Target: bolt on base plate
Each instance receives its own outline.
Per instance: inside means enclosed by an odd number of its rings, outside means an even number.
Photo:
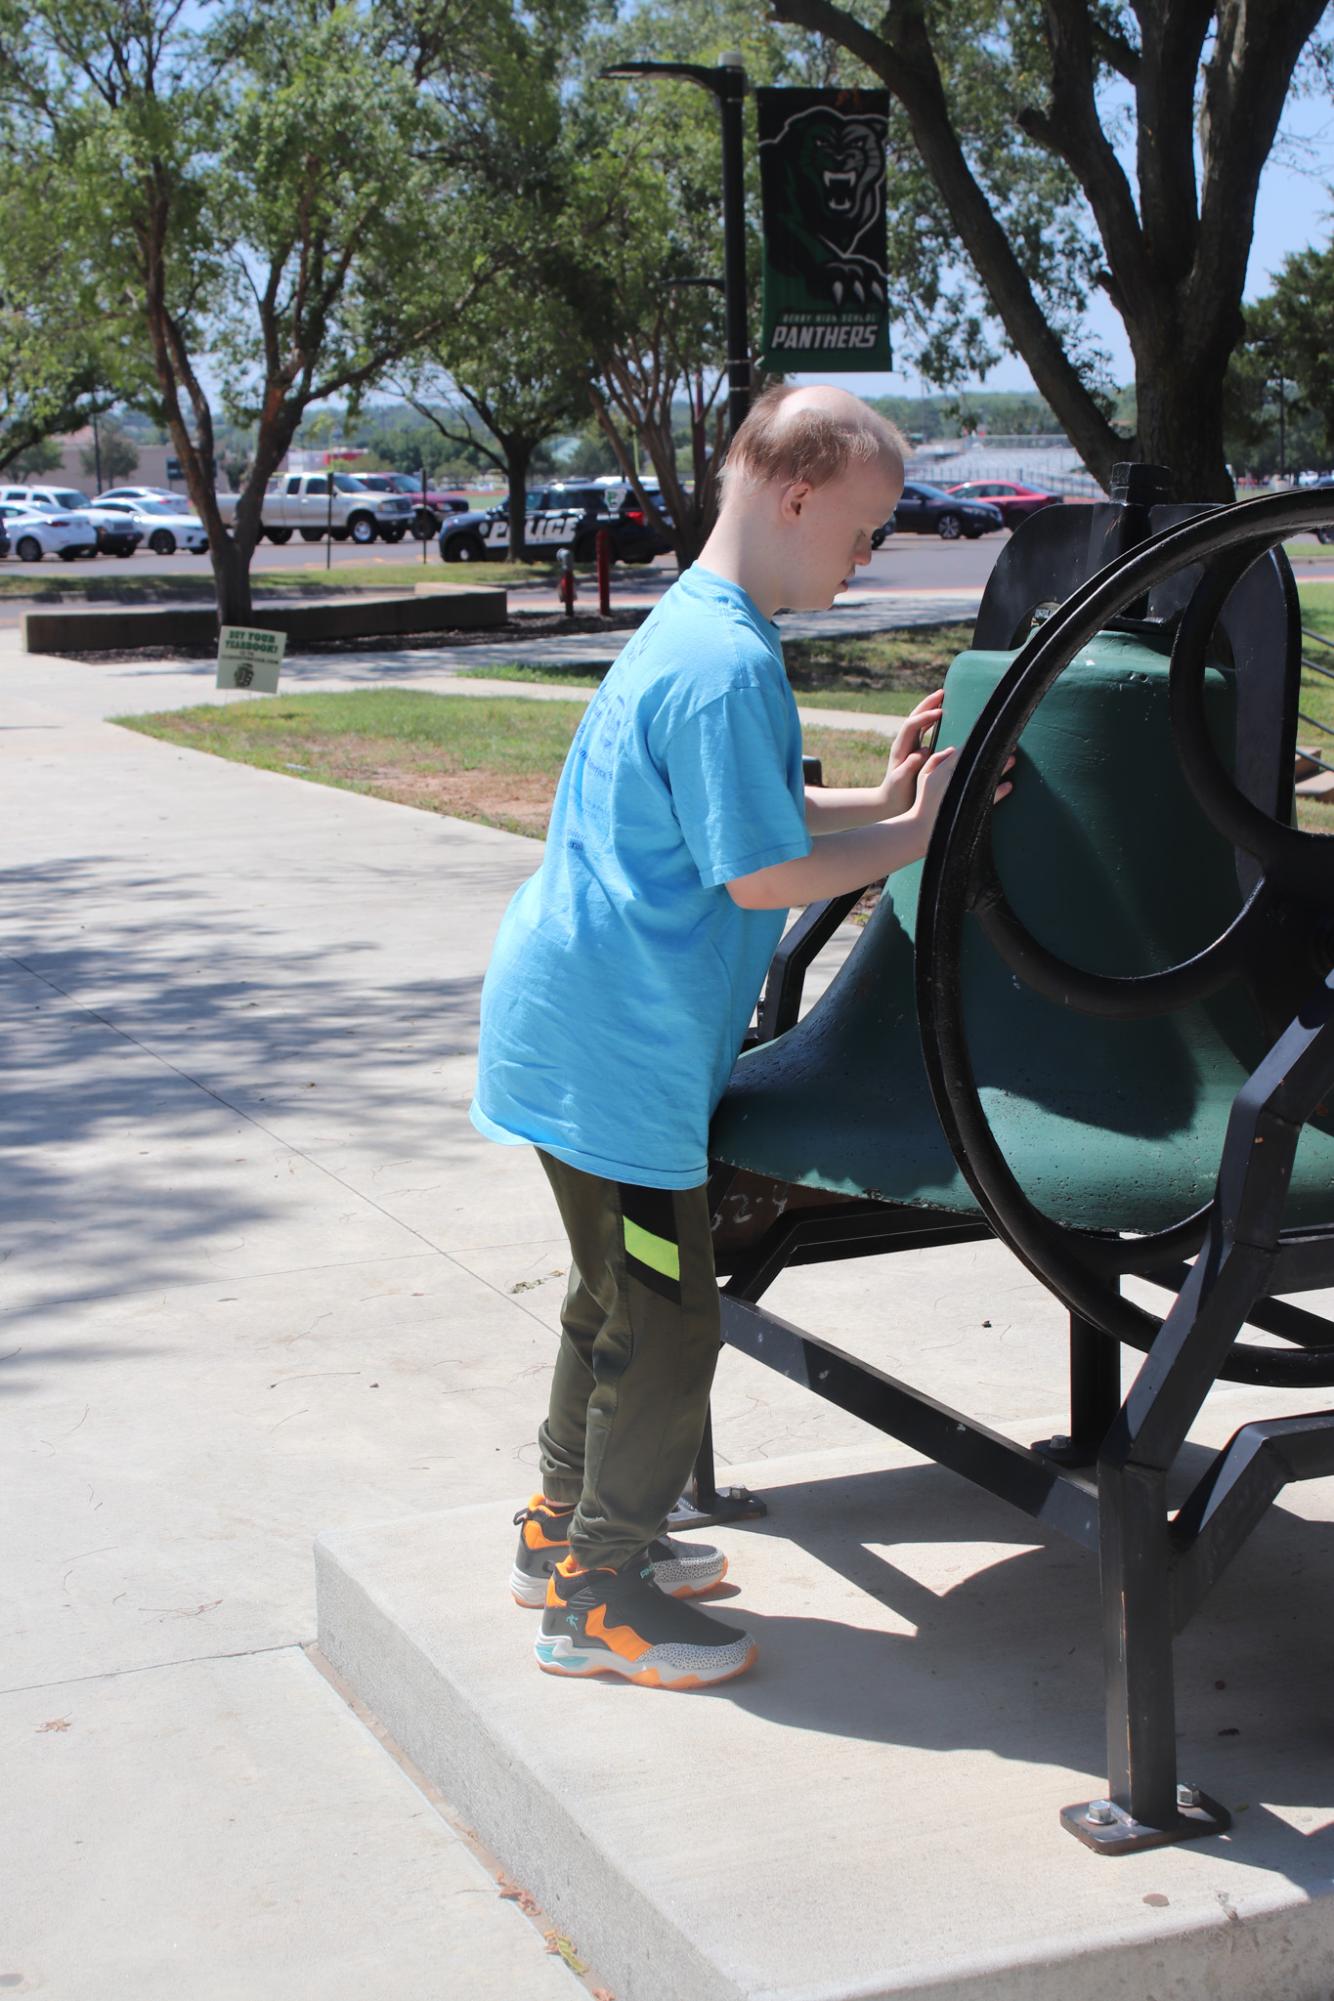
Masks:
[[[666,1525],[668,1533],[765,1517],[768,1512],[767,1503],[743,1487],[718,1488],[713,1496],[696,1504],[690,1502],[688,1495],[673,1509]]]
[[[1034,1453],[1060,1466],[1074,1469],[1092,1466],[1097,1462],[1098,1442],[1076,1440],[1065,1434],[1054,1434],[1048,1438],[1032,1441],[1030,1448]]]
[[[1166,1825],[1152,1826],[1133,1818],[1127,1811],[1106,1798],[1084,1802],[1062,1808],[1060,1817],[1063,1827],[1089,1848],[1101,1853],[1123,1854],[1223,1833],[1232,1820],[1227,1808],[1192,1786],[1177,1787],[1177,1810]]]

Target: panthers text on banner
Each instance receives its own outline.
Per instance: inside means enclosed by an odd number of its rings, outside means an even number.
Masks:
[[[879,370],[892,366],[887,317],[885,185],[888,92],[877,90],[822,90],[763,88],[756,90],[764,236],[762,367],[781,373]]]

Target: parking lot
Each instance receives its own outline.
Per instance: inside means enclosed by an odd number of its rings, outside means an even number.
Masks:
[[[896,535],[888,539],[857,579],[858,591],[941,591],[977,588],[985,583],[1010,533],[1003,531],[977,539],[948,542],[928,535]],[[331,555],[331,568],[384,569],[386,588],[402,589],[405,565],[411,565],[430,581],[486,582],[489,565],[442,564],[433,541],[427,544],[424,563],[420,543],[355,545],[349,542],[310,545],[296,539],[284,547],[263,541],[253,553],[252,574],[261,576],[269,571],[322,573]],[[201,597],[211,593],[212,573],[208,556],[179,553],[165,559],[143,548],[127,559],[96,557],[67,563],[48,556],[41,564],[21,564],[11,556],[0,561],[0,574],[12,592],[19,578],[95,577],[117,585],[132,578],[158,575],[199,578]],[[650,566],[617,566],[613,574],[613,596],[625,602],[655,598],[676,575],[675,558],[666,554]],[[1298,563],[1300,575],[1309,579],[1334,578],[1334,552],[1311,541],[1292,545],[1290,553]],[[0,624],[14,622],[23,606],[17,594],[0,601]]]
[[[926,536],[892,536],[874,557],[859,581],[861,585],[962,587],[984,583],[1008,534],[1001,532],[973,541],[948,543]],[[203,583],[213,575],[207,555],[194,556],[181,552],[164,559],[143,548],[127,559],[96,557],[67,563],[49,557],[39,564],[22,564],[9,557],[0,562],[0,576],[93,576],[120,579],[158,572],[176,577],[198,575]],[[390,546],[378,542],[365,547],[337,541],[331,545],[332,568],[374,566],[393,568],[397,582],[404,564],[416,562],[426,576],[460,582],[471,576],[485,579],[487,565],[442,564],[433,542],[426,545],[426,562],[422,562],[421,545],[412,541]],[[266,541],[255,549],[251,572],[305,570],[324,571],[331,546],[295,541],[281,548]],[[616,582],[640,587],[656,573],[676,574],[675,558],[666,555],[647,568],[618,566]]]

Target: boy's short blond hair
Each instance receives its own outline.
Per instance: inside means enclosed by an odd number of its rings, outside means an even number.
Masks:
[[[889,453],[903,461],[907,444],[895,426],[848,391],[813,390],[782,383],[767,390],[755,401],[732,441],[723,469],[724,489],[740,485],[804,482],[818,488],[856,466],[866,465]]]

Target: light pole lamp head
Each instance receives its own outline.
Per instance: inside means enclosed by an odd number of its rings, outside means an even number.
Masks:
[[[598,72],[599,80],[636,80],[662,77],[690,82],[709,91],[720,99],[732,99],[745,93],[744,62],[739,52],[731,51],[722,56],[717,67],[675,61],[639,60],[623,61],[603,68]]]

